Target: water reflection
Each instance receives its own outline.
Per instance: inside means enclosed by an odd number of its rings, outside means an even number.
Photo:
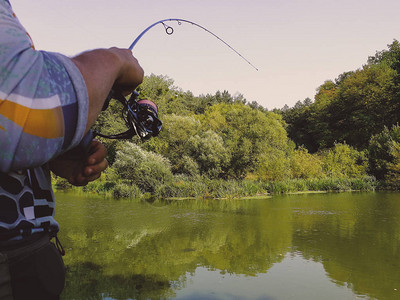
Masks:
[[[400,203],[399,194],[378,193],[345,193],[286,196],[255,200],[193,200],[147,203],[79,197],[75,195],[57,194],[57,218],[62,228],[60,236],[67,251],[65,259],[69,271],[63,299],[157,299],[162,298],[199,299],[351,299],[364,295],[381,299],[398,299],[400,288],[399,247],[400,235]]]
[[[226,274],[222,275],[217,271],[210,271],[203,267],[199,267],[191,278],[189,278],[187,288],[177,291],[176,298],[180,300],[187,299],[275,299],[297,300],[301,299],[348,300],[356,298],[354,294],[349,288],[338,288],[329,281],[321,264],[312,261],[306,260],[300,255],[294,254],[289,254],[279,263],[275,264],[269,269],[267,273],[261,273],[254,277],[251,277],[238,274]]]

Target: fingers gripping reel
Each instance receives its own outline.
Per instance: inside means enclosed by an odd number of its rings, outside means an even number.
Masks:
[[[149,100],[136,100],[139,94],[135,91],[133,92],[128,100],[120,93],[113,91],[111,91],[105,102],[102,111],[106,110],[111,99],[114,99],[118,101],[123,105],[122,112],[122,116],[128,129],[124,132],[113,135],[105,135],[95,131],[94,134],[103,138],[116,139],[131,139],[135,135],[139,136],[142,141],[148,140],[150,138],[158,135],[162,126],[162,122],[158,117],[158,108],[156,104]]]

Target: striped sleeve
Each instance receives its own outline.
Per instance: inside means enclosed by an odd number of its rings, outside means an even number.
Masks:
[[[88,97],[84,79],[75,64],[67,57],[60,54],[35,50],[29,36],[14,15],[8,3],[0,0],[0,172],[6,172],[30,168],[42,165],[58,155],[77,145],[83,137],[86,126],[88,110]]]

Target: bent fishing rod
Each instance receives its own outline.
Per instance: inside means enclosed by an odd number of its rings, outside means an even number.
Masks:
[[[142,141],[144,141],[159,134],[162,126],[162,122],[158,117],[158,108],[156,104],[149,100],[137,100],[138,96],[138,92],[134,91],[128,100],[121,94],[114,91],[111,91],[105,102],[102,110],[104,111],[108,108],[110,100],[114,99],[118,101],[123,105],[122,112],[122,117],[128,129],[124,132],[112,135],[106,135],[94,130],[92,135],[110,139],[130,139],[138,135]],[[257,71],[259,70],[252,63],[226,42],[218,36],[206,28],[194,22],[188,20],[176,18],[171,18],[158,21],[152,24],[142,31],[132,43],[128,49],[132,50],[138,42],[147,32],[158,24],[162,24],[164,27],[167,35],[172,35],[174,31],[173,27],[165,23],[167,22],[175,22],[179,25],[186,23],[190,24],[202,29],[216,38],[228,47]]]
[[[176,21],[180,26],[183,23],[187,23],[198,27],[202,29],[216,38],[223,43],[233,51],[251,66],[256,70],[258,71],[258,68],[256,67],[248,60],[236,50],[221,38],[206,28],[194,22],[188,20],[176,18],[169,18],[171,19],[166,19],[158,21],[147,27],[132,43],[129,47],[131,51],[137,43],[150,29],[159,24],[163,25],[165,29],[165,31],[168,35],[172,35],[174,32],[174,28],[166,24],[166,22],[172,21]]]

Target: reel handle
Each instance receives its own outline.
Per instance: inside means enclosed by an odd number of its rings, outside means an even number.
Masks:
[[[111,99],[116,99],[122,103],[124,103],[126,100],[125,96],[121,95],[123,94],[112,89],[108,95],[103,105],[102,110],[103,111],[105,111],[108,107]],[[131,95],[130,100],[136,100],[139,95],[140,94],[136,91],[133,91]]]

